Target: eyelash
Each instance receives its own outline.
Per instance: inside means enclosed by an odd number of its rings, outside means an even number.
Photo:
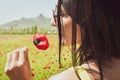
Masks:
[[[61,14],[59,15],[63,17],[69,15],[67,14]]]

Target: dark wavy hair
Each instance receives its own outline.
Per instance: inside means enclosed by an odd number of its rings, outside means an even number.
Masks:
[[[105,66],[106,66],[106,62],[109,62],[110,59],[114,57],[115,58],[120,58],[120,8],[119,0],[58,0],[58,4],[57,15],[58,13],[57,19],[58,23],[59,41],[59,56],[61,53],[61,47],[62,33],[64,33],[62,30],[61,18],[60,16],[61,10],[61,6],[63,6],[68,15],[71,17],[73,22],[72,27],[72,60],[74,68],[75,66],[83,64],[84,62],[88,62],[88,60],[92,59],[96,61],[98,65],[99,69],[100,76],[100,80],[103,80],[103,74],[102,67]],[[80,29],[82,42],[78,50],[76,50],[76,24],[78,24],[80,25]],[[59,59],[60,64],[61,64],[60,60],[60,56]]]

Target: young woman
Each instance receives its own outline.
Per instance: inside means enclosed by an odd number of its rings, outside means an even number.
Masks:
[[[51,25],[58,27],[59,35],[59,55],[61,52],[61,46],[64,45],[72,45],[72,59],[73,67],[72,67],[67,70],[57,74],[51,77],[49,80],[100,80],[120,80],[120,75],[119,77],[120,71],[120,21],[120,15],[119,17],[120,12],[119,8],[120,6],[118,1],[116,0],[58,0],[55,10],[53,10],[53,20],[51,21]],[[25,48],[18,49],[8,54],[6,66],[5,71],[11,80],[31,80],[31,74],[30,67],[27,55],[28,51],[27,47],[23,47]],[[80,46],[78,49],[75,44],[79,44]],[[59,57],[59,61],[60,63],[60,59]]]

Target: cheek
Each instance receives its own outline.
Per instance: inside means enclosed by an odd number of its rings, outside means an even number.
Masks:
[[[68,26],[72,25],[72,19],[69,17],[65,18],[63,18],[63,25],[70,25]]]
[[[72,41],[72,20],[70,19],[63,19],[63,24],[64,36],[63,34],[64,38],[63,36],[64,42],[65,45],[70,45]],[[81,42],[81,36],[80,31],[80,27],[77,23],[77,33],[76,37],[77,37],[76,41],[79,45]]]
[[[67,32],[71,32],[72,30],[72,22],[71,18],[63,18],[63,27],[66,33]]]
[[[64,35],[63,34],[64,38],[63,36],[65,42],[64,43],[64,44],[69,45],[71,44],[72,34],[72,20],[69,18],[65,19],[64,17],[63,21],[63,25]]]
[[[66,24],[64,28],[64,33],[67,40],[70,40],[72,37],[72,27],[73,26],[69,25]]]

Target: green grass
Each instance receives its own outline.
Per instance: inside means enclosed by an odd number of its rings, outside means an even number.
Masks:
[[[18,48],[20,48],[26,46],[30,49],[29,52],[29,59],[31,66],[32,71],[35,75],[32,80],[48,80],[49,77],[66,69],[70,67],[71,65],[71,55],[69,50],[68,47],[64,47],[63,51],[62,52],[62,62],[64,67],[63,68],[59,68],[58,59],[58,36],[56,35],[47,35],[47,36],[49,40],[50,46],[47,50],[43,51],[44,50],[39,50],[34,46],[33,41],[33,35],[0,35],[0,80],[8,80],[8,78],[4,72],[4,69],[6,61],[6,57],[7,53],[8,53]],[[46,66],[49,66],[49,69],[45,69]]]

